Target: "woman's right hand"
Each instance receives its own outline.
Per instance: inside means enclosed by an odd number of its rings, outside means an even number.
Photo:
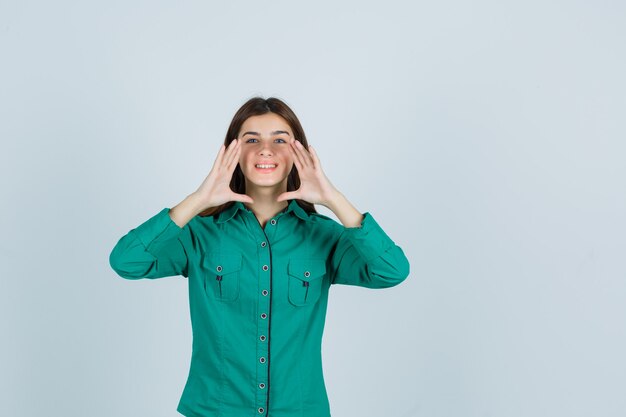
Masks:
[[[208,208],[221,205],[230,201],[237,201],[253,203],[253,199],[245,194],[240,194],[231,190],[230,185],[233,173],[238,163],[241,149],[240,140],[234,139],[227,148],[222,144],[210,172],[199,187],[195,192],[198,199],[205,208]]]
[[[230,183],[234,170],[238,163],[240,152],[240,146],[239,141],[235,139],[231,142],[227,148],[222,144],[211,170],[198,189],[189,195],[181,202],[172,208],[169,212],[170,217],[179,227],[183,227],[195,216],[208,208],[218,206],[230,201],[237,201],[253,203],[253,199],[246,195],[233,192],[230,188]]]

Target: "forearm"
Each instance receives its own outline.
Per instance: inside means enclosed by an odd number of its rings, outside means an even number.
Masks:
[[[169,214],[172,220],[177,225],[182,228],[194,217],[205,209],[205,208],[197,194],[194,192],[188,196],[178,204],[170,209]]]
[[[401,248],[389,237],[369,212],[360,213],[351,205],[345,197],[338,194],[330,198],[328,207],[337,215],[343,224],[343,229],[336,224],[338,240],[332,252],[331,259],[331,283],[336,284],[356,285],[371,288],[385,288],[397,285],[409,276],[410,266],[408,259]]]
[[[178,227],[168,215],[169,208],[164,208],[156,214],[131,230],[119,239],[110,254],[109,259],[110,265],[121,277],[129,279],[150,278],[156,278],[179,275],[187,276],[187,251],[192,247],[190,232],[188,228],[183,229]]]
[[[336,191],[326,205],[338,218],[344,226],[349,228],[356,227],[360,227],[363,220],[363,214],[358,211],[347,199],[343,194],[338,191]]]

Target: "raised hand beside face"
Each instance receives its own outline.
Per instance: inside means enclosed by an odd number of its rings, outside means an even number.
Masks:
[[[320,204],[328,207],[330,202],[338,192],[328,179],[322,169],[321,163],[314,149],[309,145],[308,151],[302,143],[292,138],[289,145],[290,153],[299,175],[300,183],[300,187],[296,190],[283,193],[277,197],[277,201],[282,201],[290,199],[300,199],[308,202],[312,204]]]

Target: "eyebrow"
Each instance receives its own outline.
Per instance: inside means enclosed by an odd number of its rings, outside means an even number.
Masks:
[[[286,131],[279,130],[271,132],[271,135],[286,134],[289,136],[289,133]],[[249,131],[243,134],[242,137],[248,134],[260,136],[259,132]]]

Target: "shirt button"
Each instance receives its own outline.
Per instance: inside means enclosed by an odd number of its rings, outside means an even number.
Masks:
[[[262,319],[264,319],[268,316],[267,315],[266,313],[262,313],[261,316]]]
[[[273,225],[277,224],[276,223],[276,220],[275,219],[271,219],[270,223]]]
[[[268,291],[267,290],[263,290],[262,293],[265,297],[266,296],[268,295]]]
[[[263,357],[261,357],[260,360],[261,363],[265,363],[266,361],[267,360]]]
[[[260,389],[264,389],[265,388],[265,384],[264,383],[260,383],[259,386]]]
[[[265,335],[261,335],[260,338],[261,341],[265,341],[266,340],[266,336]]]
[[[265,271],[269,270],[268,269],[268,265],[263,265],[262,269]]]
[[[265,410],[261,407],[259,407],[258,410],[259,413],[263,413],[264,411]]]
[[[216,267],[217,272],[221,272],[222,271],[222,267],[223,266],[219,265]]]
[[[264,247],[268,244],[264,241],[262,242],[261,243],[261,247]]]
[[[304,275],[305,277],[309,277],[310,276],[310,272],[309,271],[305,271]]]

